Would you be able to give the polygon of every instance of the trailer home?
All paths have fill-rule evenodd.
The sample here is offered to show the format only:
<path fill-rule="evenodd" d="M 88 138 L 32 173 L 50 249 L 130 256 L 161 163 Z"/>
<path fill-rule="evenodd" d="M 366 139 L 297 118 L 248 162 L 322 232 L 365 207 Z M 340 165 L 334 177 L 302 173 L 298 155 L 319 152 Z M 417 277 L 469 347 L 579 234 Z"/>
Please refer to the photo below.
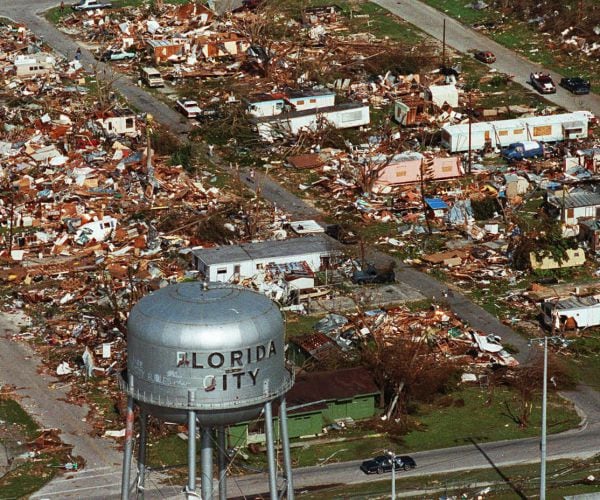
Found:
<path fill-rule="evenodd" d="M 552 142 L 584 138 L 588 136 L 588 123 L 593 114 L 586 111 L 576 111 L 576 112 L 545 116 L 525 117 L 516 119 L 471 123 L 471 150 L 479 150 L 488 147 L 506 147 L 513 143 L 527 141 Z M 452 152 L 463 152 L 469 150 L 469 125 L 465 124 L 445 126 L 442 130 L 442 144 Z"/>
<path fill-rule="evenodd" d="M 570 330 L 578 328 L 583 328 L 600 325 L 600 301 L 597 296 L 592 296 L 588 297 L 570 297 L 562 299 L 555 299 L 545 300 L 541 306 L 544 322 L 548 327 L 560 330 L 565 329 Z"/>

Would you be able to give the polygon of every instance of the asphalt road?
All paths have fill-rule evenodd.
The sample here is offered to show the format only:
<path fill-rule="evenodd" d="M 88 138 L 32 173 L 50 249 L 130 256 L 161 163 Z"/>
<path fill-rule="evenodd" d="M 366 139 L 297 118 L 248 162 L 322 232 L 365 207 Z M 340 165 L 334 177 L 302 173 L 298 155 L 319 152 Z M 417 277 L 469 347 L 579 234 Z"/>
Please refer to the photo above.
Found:
<path fill-rule="evenodd" d="M 471 49 L 484 50 L 490 50 L 496 55 L 497 61 L 489 66 L 501 72 L 515 76 L 514 81 L 531 88 L 528 84 L 529 76 L 532 72 L 539 72 L 550 73 L 557 84 L 560 80 L 560 75 L 529 61 L 520 55 L 495 42 L 481 33 L 466 26 L 437 10 L 417 0 L 371 0 L 375 3 L 412 24 L 431 36 L 439 40 L 443 40 L 443 20 L 446 19 L 446 44 L 462 52 L 466 52 Z M 588 110 L 600 117 L 600 96 L 593 94 L 586 96 L 576 96 L 558 86 L 557 93 L 543 96 L 548 100 L 571 111 L 578 110 Z"/>
<path fill-rule="evenodd" d="M 82 455 L 88 461 L 88 469 L 52 482 L 32 498 L 113 498 L 118 492 L 120 455 L 112 450 L 105 441 L 94 439 L 87 435 L 83 409 L 62 403 L 49 388 L 54 382 L 38 375 L 35 368 L 40 361 L 26 347 L 0 338 L 0 381 L 20 386 L 20 393 L 36 403 L 26 407 L 45 426 L 63 428 L 63 439 L 76 447 L 74 453 Z M 537 440 L 521 440 L 512 442 L 492 443 L 478 447 L 473 444 L 461 447 L 415 454 L 420 467 L 409 474 L 421 474 L 489 467 L 491 461 L 497 466 L 538 460 Z M 597 393 L 584 389 L 570 396 L 589 417 L 582 429 L 550 438 L 549 456 L 553 458 L 566 457 L 581 458 L 593 455 L 600 447 L 599 401 Z M 78 45 L 35 14 L 58 3 L 54 0 L 23 0 L 19 2 L 0 0 L 0 15 L 25 23 L 55 49 L 66 56 L 73 56 Z M 524 81 L 531 70 L 541 70 L 508 51 L 498 50 L 480 35 L 450 20 L 447 24 L 447 38 L 450 45 L 462 51 L 484 43 L 499 55 L 498 69 L 513 74 Z M 183 135 L 190 130 L 188 122 L 180 115 L 126 78 L 119 78 L 114 85 L 137 109 L 151 113 L 174 132 Z M 522 349 L 521 356 L 526 354 L 526 346 L 523 340 L 495 318 L 459 294 L 455 292 L 449 301 L 455 311 L 475 328 L 501 335 L 505 340 Z M 376 478 L 358 473 L 356 461 L 322 467 L 303 468 L 296 471 L 296 484 L 298 488 L 319 484 L 350 484 Z M 294 214 L 298 218 L 319 217 L 319 212 L 262 174 L 257 174 L 256 182 L 260 184 L 262 196 Z M 441 16 L 436 12 L 427 11 L 427 7 L 413 0 L 407 5 L 378 0 L 378 3 L 435 36 L 438 30 L 441 37 Z M 429 296 L 441 297 L 446 287 L 427 275 L 398 262 L 398 278 Z M 263 491 L 266 483 L 263 475 L 230 479 L 230 495 L 251 494 Z M 96 66 L 101 76 L 106 67 L 94 60 L 89 52 L 84 49 L 82 61 L 89 70 Z M 570 96 L 561 91 L 553 97 L 564 100 L 557 103 L 569 109 L 581 108 Z M 591 105 L 585 107 L 596 113 L 600 110 L 596 96 L 588 96 Z M 373 250 L 372 259 L 379 261 L 391 257 Z M 174 488 L 155 494 L 164 498 L 178 489 Z M 247 185 L 255 185 L 246 179 Z M 439 21 L 439 31 L 435 26 Z"/>

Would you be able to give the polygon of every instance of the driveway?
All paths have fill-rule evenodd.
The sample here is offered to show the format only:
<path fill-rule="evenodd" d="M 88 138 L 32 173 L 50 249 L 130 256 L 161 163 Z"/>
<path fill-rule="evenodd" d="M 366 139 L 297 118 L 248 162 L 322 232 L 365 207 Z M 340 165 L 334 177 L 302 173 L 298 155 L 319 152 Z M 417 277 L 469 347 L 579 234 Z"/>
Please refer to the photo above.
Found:
<path fill-rule="evenodd" d="M 561 79 L 560 75 L 529 61 L 518 54 L 439 11 L 417 0 L 371 0 L 377 4 L 414 25 L 429 35 L 439 40 L 443 40 L 443 20 L 446 20 L 446 44 L 461 52 L 466 52 L 470 49 L 489 50 L 496 55 L 497 61 L 489 66 L 503 73 L 514 75 L 514 81 L 530 88 L 527 83 L 530 73 L 537 72 L 550 73 L 556 83 Z M 543 96 L 549 101 L 570 111 L 581 110 L 588 110 L 600 117 L 600 96 L 593 94 L 585 96 L 576 96 L 557 86 L 557 93 Z"/>

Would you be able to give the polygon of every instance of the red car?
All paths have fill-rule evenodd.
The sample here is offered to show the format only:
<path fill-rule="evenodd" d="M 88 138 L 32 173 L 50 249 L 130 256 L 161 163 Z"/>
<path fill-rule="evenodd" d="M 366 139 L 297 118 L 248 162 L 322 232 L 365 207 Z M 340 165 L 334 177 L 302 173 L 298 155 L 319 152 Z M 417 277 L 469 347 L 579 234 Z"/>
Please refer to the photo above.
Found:
<path fill-rule="evenodd" d="M 496 61 L 496 57 L 495 56 L 492 52 L 488 51 L 477 51 L 474 56 L 476 59 L 484 63 L 490 64 L 495 62 Z"/>

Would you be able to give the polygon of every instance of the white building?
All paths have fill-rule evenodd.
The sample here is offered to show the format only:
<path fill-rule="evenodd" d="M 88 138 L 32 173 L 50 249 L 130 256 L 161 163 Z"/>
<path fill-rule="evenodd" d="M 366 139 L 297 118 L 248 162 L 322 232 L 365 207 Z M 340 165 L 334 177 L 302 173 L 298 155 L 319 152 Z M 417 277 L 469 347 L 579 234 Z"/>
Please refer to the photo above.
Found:
<path fill-rule="evenodd" d="M 600 325 L 600 300 L 594 295 L 589 297 L 570 297 L 562 299 L 552 299 L 544 301 L 541 306 L 543 314 L 543 321 L 547 326 L 559 329 L 569 329 L 582 328 Z"/>
<path fill-rule="evenodd" d="M 289 135 L 295 135 L 304 130 L 316 130 L 321 126 L 331 126 L 338 129 L 357 127 L 370 124 L 370 110 L 369 105 L 351 102 L 316 110 L 312 109 L 302 111 L 285 113 L 272 117 L 257 118 L 255 122 L 259 135 L 263 140 L 270 141 Z"/>
<path fill-rule="evenodd" d="M 134 112 L 128 109 L 116 109 L 118 110 L 113 110 L 103 116 L 97 118 L 96 120 L 109 135 L 117 135 L 136 136 L 138 132 L 136 121 L 136 116 Z"/>
<path fill-rule="evenodd" d="M 339 254 L 338 245 L 331 239 L 321 235 L 298 238 L 278 241 L 274 240 L 239 245 L 235 245 L 204 249 L 193 249 L 194 267 L 206 278 L 210 281 L 228 282 L 251 277 L 263 270 L 270 264 L 285 264 L 301 262 L 306 262 L 313 272 L 329 266 L 330 262 Z"/>
<path fill-rule="evenodd" d="M 14 62 L 17 77 L 27 77 L 47 74 L 54 69 L 56 62 L 54 57 L 45 53 L 37 53 L 30 55 L 16 55 Z"/>
<path fill-rule="evenodd" d="M 579 219 L 587 218 L 600 219 L 600 194 L 583 191 L 560 194 L 556 196 L 549 196 L 547 200 L 551 213 L 555 213 L 562 222 L 567 225 L 574 225 L 578 224 Z"/>
<path fill-rule="evenodd" d="M 508 146 L 513 143 L 527 141 L 552 142 L 584 138 L 588 137 L 588 123 L 593 114 L 587 111 L 576 111 L 576 112 L 545 116 L 525 117 L 516 119 L 471 123 L 471 149 L 476 150 L 482 149 L 487 146 L 494 148 Z M 469 145 L 469 125 L 464 123 L 459 125 L 447 125 L 442 130 L 442 144 L 452 152 L 459 152 L 468 151 Z"/>

